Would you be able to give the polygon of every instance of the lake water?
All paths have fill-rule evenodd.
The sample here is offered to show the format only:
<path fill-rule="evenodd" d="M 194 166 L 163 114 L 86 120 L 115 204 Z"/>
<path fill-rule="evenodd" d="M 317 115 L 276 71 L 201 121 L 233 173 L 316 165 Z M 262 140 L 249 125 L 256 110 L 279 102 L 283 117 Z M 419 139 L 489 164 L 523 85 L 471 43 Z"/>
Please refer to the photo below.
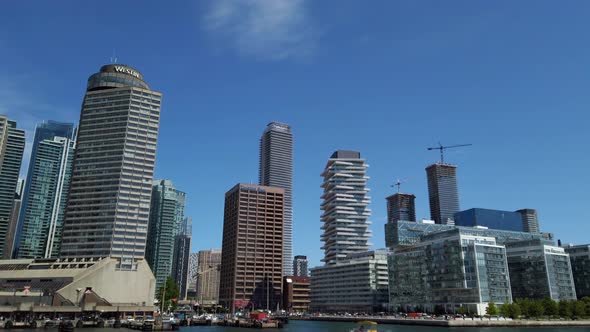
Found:
<path fill-rule="evenodd" d="M 382 324 L 375 327 L 380 332 L 482 332 L 532 332 L 536 331 L 549 332 L 575 332 L 590 331 L 590 328 L 493 328 L 453 328 L 435 327 L 413 326 L 391 325 Z M 352 323 L 330 322 L 304 321 L 291 321 L 282 329 L 265 329 L 260 331 L 275 332 L 347 332 L 359 327 L 359 325 Z M 180 328 L 180 332 L 240 332 L 255 331 L 258 329 L 249 329 L 229 327 L 213 326 L 198 326 L 194 327 L 184 327 Z M 81 329 L 76 329 L 75 332 L 128 332 L 135 331 L 123 328 L 119 329 L 106 328 L 102 329 L 94 328 L 85 328 Z M 20 330 L 14 330 L 10 332 L 16 332 Z"/>

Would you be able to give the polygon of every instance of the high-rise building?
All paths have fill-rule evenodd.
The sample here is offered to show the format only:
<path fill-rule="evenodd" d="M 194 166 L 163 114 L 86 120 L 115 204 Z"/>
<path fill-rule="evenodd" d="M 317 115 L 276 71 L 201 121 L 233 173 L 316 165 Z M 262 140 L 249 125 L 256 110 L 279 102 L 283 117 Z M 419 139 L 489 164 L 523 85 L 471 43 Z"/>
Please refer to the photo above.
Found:
<path fill-rule="evenodd" d="M 187 297 L 191 299 L 195 299 L 196 297 L 197 272 L 198 270 L 198 253 L 193 253 L 189 254 L 188 275 Z"/>
<path fill-rule="evenodd" d="M 155 180 L 153 186 L 147 242 L 146 258 L 156 279 L 156 289 L 159 289 L 165 282 L 168 277 L 173 275 L 174 254 L 176 237 L 180 234 L 186 234 L 182 229 L 185 223 L 184 213 L 186 201 L 186 194 L 176 189 L 171 180 Z M 185 239 L 180 239 L 179 247 Z"/>
<path fill-rule="evenodd" d="M 379 312 L 386 311 L 388 300 L 388 281 L 387 250 L 375 250 L 350 254 L 346 259 L 339 260 L 335 263 L 313 268 L 311 270 L 310 286 L 311 290 L 311 310 L 315 312 Z"/>
<path fill-rule="evenodd" d="M 308 277 L 308 263 L 307 256 L 302 255 L 298 255 L 294 257 L 293 264 L 293 269 L 294 273 L 293 276 Z"/>
<path fill-rule="evenodd" d="M 219 299 L 220 304 L 233 311 L 242 308 L 259 309 L 276 309 L 277 305 L 281 303 L 283 260 L 283 242 L 284 200 L 285 192 L 283 188 L 243 184 L 237 184 L 225 194 L 225 201 L 220 285 Z"/>
<path fill-rule="evenodd" d="M 22 160 L 25 144 L 25 131 L 17 128 L 16 122 L 9 120 L 5 115 L 0 115 L 0 255 L 4 258 L 11 258 L 14 244 L 14 233 L 16 229 L 16 225 L 11 226 L 11 222 L 14 208 L 14 203 L 17 184 L 19 177 Z"/>
<path fill-rule="evenodd" d="M 397 193 L 386 198 L 387 202 L 387 221 L 392 222 L 400 220 L 405 221 L 416 221 L 415 204 L 415 195 L 411 194 Z"/>
<path fill-rule="evenodd" d="M 324 245 L 320 248 L 324 250 L 324 258 L 321 260 L 327 264 L 335 264 L 337 260 L 346 258 L 348 254 L 367 251 L 372 244 L 368 242 L 372 234 L 368 227 L 371 210 L 366 207 L 370 204 L 369 190 L 366 185 L 369 178 L 366 174 L 367 165 L 364 159 L 361 159 L 360 152 L 339 150 L 333 153 L 321 175 L 325 179 L 322 185 L 323 191 L 321 208 L 324 212 L 321 216 L 323 234 L 320 237 Z"/>
<path fill-rule="evenodd" d="M 461 307 L 476 315 L 483 315 L 490 301 L 499 304 L 512 302 L 510 282 L 506 260 L 506 247 L 497 243 L 495 238 L 471 234 L 458 227 L 449 230 L 425 235 L 416 243 L 410 246 L 395 249 L 390 255 L 388 263 L 389 275 L 390 306 L 393 311 L 403 310 L 408 312 L 424 310 L 455 313 Z"/>
<path fill-rule="evenodd" d="M 481 226 L 491 229 L 498 229 L 522 232 L 523 230 L 523 226 L 521 214 L 517 212 L 476 208 L 466 210 L 454 213 L 454 221 L 455 225 L 460 226 L 472 227 Z"/>
<path fill-rule="evenodd" d="M 523 209 L 515 211 L 520 214 L 522 219 L 522 223 L 523 231 L 531 233 L 539 233 L 540 231 L 537 213 L 538 212 L 534 209 Z"/>
<path fill-rule="evenodd" d="M 507 258 L 513 297 L 516 299 L 539 299 L 550 298 L 556 301 L 576 299 L 576 292 L 569 255 L 565 252 L 564 248 L 558 247 L 551 242 L 540 239 L 529 240 L 510 242 L 506 243 Z"/>
<path fill-rule="evenodd" d="M 72 162 L 74 158 L 75 133 L 74 124 L 49 121 L 37 125 L 25 188 L 24 193 L 21 213 L 16 234 L 15 247 L 15 253 L 18 258 L 43 258 L 58 257 L 60 249 L 63 221 L 72 171 Z"/>
<path fill-rule="evenodd" d="M 310 297 L 310 278 L 307 276 L 285 276 L 283 280 L 283 308 L 290 313 L 305 313 L 309 312 L 309 307 L 311 302 Z"/>
<path fill-rule="evenodd" d="M 456 173 L 457 167 L 453 165 L 438 163 L 426 167 L 431 217 L 437 224 L 447 224 L 454 218 L 454 214 L 460 210 L 459 203 L 459 198 Z"/>
<path fill-rule="evenodd" d="M 564 247 L 565 252 L 569 254 L 577 298 L 580 299 L 590 296 L 590 245 L 584 245 L 568 246 Z"/>
<path fill-rule="evenodd" d="M 125 65 L 111 64 L 101 67 L 99 72 L 90 76 L 81 111 L 70 189 L 64 223 L 60 256 L 64 258 L 112 256 L 120 261 L 119 268 L 136 270 L 138 261 L 144 258 L 147 234 L 160 117 L 161 93 L 151 90 L 139 72 Z"/>
<path fill-rule="evenodd" d="M 259 184 L 265 186 L 279 187 L 285 189 L 285 205 L 283 245 L 283 271 L 284 275 L 291 275 L 293 271 L 290 263 L 292 259 L 293 227 L 292 192 L 293 166 L 293 136 L 289 125 L 275 122 L 271 122 L 267 126 L 262 135 L 260 142 Z"/>
<path fill-rule="evenodd" d="M 198 252 L 199 267 L 196 274 L 197 282 L 197 294 L 196 299 L 199 303 L 200 306 L 207 305 L 215 305 L 219 303 L 219 289 L 220 281 L 221 259 L 222 254 L 220 249 L 212 249 L 208 250 L 203 250 Z"/>
<path fill-rule="evenodd" d="M 189 261 L 191 241 L 191 236 L 184 234 L 175 235 L 174 242 L 174 251 L 172 269 L 172 277 L 179 290 L 179 298 L 183 300 L 187 298 L 188 279 L 189 271 L 188 267 Z"/>
<path fill-rule="evenodd" d="M 18 258 L 57 258 L 60 251 L 63 220 L 70 183 L 75 142 L 69 137 L 57 137 L 44 139 L 36 145 L 34 157 L 30 162 L 27 185 L 25 187 L 25 193 L 23 206 L 21 214 L 19 230 L 17 234 L 18 246 L 16 250 Z"/>
<path fill-rule="evenodd" d="M 16 191 L 13 204 L 13 207 L 10 224 L 6 239 L 8 244 L 12 243 L 12 248 L 7 247 L 7 256 L 10 251 L 13 258 L 14 257 L 16 248 L 16 242 L 15 240 L 16 232 L 19 222 L 18 222 L 20 214 L 23 194 L 24 186 L 24 179 L 19 179 L 17 184 Z"/>

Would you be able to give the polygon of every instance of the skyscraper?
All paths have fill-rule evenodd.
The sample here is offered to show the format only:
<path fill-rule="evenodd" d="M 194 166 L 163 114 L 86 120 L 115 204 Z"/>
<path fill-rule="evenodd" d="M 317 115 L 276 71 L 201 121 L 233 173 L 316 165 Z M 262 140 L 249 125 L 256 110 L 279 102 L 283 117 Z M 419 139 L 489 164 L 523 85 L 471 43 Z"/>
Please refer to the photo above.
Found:
<path fill-rule="evenodd" d="M 6 116 L 0 115 L 0 250 L 2 258 L 11 258 L 14 241 L 14 232 L 16 225 L 11 226 L 12 215 L 15 196 L 25 144 L 25 131 L 17 128 L 16 122 L 8 120 Z"/>
<path fill-rule="evenodd" d="M 302 255 L 298 255 L 294 257 L 293 264 L 293 276 L 299 276 L 308 277 L 308 263 L 307 256 Z"/>
<path fill-rule="evenodd" d="M 408 221 L 416 221 L 415 210 L 415 195 L 411 194 L 397 193 L 386 198 L 387 202 L 387 222 L 394 222 L 399 220 Z"/>
<path fill-rule="evenodd" d="M 31 159 L 23 203 L 17 240 L 18 245 L 16 249 L 18 258 L 51 258 L 58 257 L 60 251 L 63 220 L 70 182 L 75 142 L 69 137 L 55 137 L 42 140 L 36 144 L 35 159 Z"/>
<path fill-rule="evenodd" d="M 261 136 L 260 143 L 259 180 L 259 184 L 265 186 L 279 187 L 285 189 L 285 205 L 283 245 L 283 271 L 284 275 L 292 275 L 292 266 L 290 263 L 292 259 L 293 225 L 292 192 L 293 164 L 293 138 L 290 126 L 282 123 L 270 122 Z"/>
<path fill-rule="evenodd" d="M 515 211 L 521 214 L 522 221 L 523 232 L 536 233 L 540 233 L 539 223 L 538 220 L 537 211 L 534 209 L 523 209 Z"/>
<path fill-rule="evenodd" d="M 179 290 L 179 299 L 185 300 L 187 296 L 189 269 L 188 270 L 191 241 L 191 236 L 184 234 L 175 235 L 174 242 L 174 249 L 172 269 L 172 277 Z"/>
<path fill-rule="evenodd" d="M 192 299 L 196 298 L 197 273 L 199 264 L 198 263 L 198 253 L 193 252 L 189 254 L 188 275 L 187 297 Z"/>
<path fill-rule="evenodd" d="M 197 277 L 197 294 L 196 299 L 201 306 L 205 304 L 218 304 L 219 300 L 220 271 L 221 267 L 221 249 L 212 249 L 208 250 L 199 251 L 198 255 L 199 265 L 196 275 Z"/>
<path fill-rule="evenodd" d="M 15 241 L 15 255 L 20 258 L 45 258 L 58 256 L 61 242 L 61 232 L 63 225 L 63 219 L 70 183 L 74 153 L 74 124 L 48 121 L 37 125 L 34 138 L 26 184 L 24 190 L 22 206 Z"/>
<path fill-rule="evenodd" d="M 186 194 L 176 189 L 171 180 L 158 180 L 154 182 L 151 205 L 146 254 L 146 258 L 156 279 L 156 289 L 160 288 L 169 276 L 173 275 L 173 263 L 176 237 L 180 234 L 184 234 L 183 226 L 185 217 L 184 212 L 186 201 Z"/>
<path fill-rule="evenodd" d="M 118 259 L 120 269 L 137 269 L 136 261 L 144 259 L 160 116 L 161 93 L 151 90 L 139 71 L 124 65 L 112 64 L 101 67 L 100 71 L 90 76 L 82 106 L 70 188 L 64 223 L 61 251 L 61 257 L 99 257 L 110 256 Z"/>
<path fill-rule="evenodd" d="M 453 220 L 455 213 L 459 211 L 459 199 L 456 172 L 457 167 L 453 165 L 437 163 L 431 165 L 426 168 L 427 176 L 431 217 L 437 224 L 446 224 Z"/>
<path fill-rule="evenodd" d="M 12 253 L 11 256 L 14 257 L 16 244 L 15 238 L 16 234 L 16 228 L 18 227 L 19 221 L 18 223 L 21 208 L 24 186 L 24 179 L 19 179 L 17 183 L 16 191 L 14 199 L 12 213 L 7 236 L 6 240 L 8 244 L 6 254 Z M 10 244 L 12 244 L 12 249 L 10 245 Z"/>
<path fill-rule="evenodd" d="M 321 248 L 325 251 L 322 261 L 328 264 L 334 264 L 337 260 L 346 258 L 348 254 L 367 251 L 372 244 L 368 242 L 372 234 L 368 227 L 371 210 L 367 208 L 370 201 L 368 194 L 369 190 L 366 185 L 369 178 L 366 174 L 367 165 L 364 159 L 361 159 L 360 152 L 339 150 L 333 153 L 321 175 L 324 179 L 322 186 L 324 192 L 321 197 L 323 201 L 321 208 L 324 212 L 321 217 L 323 233 L 321 239 L 324 244 Z"/>
<path fill-rule="evenodd" d="M 238 184 L 228 191 L 225 196 L 225 203 L 222 250 L 220 290 L 219 295 L 220 304 L 234 312 L 236 308 L 265 309 L 276 309 L 277 304 L 281 302 L 283 258 L 283 234 L 284 202 L 285 190 L 281 188 L 243 184 Z"/>

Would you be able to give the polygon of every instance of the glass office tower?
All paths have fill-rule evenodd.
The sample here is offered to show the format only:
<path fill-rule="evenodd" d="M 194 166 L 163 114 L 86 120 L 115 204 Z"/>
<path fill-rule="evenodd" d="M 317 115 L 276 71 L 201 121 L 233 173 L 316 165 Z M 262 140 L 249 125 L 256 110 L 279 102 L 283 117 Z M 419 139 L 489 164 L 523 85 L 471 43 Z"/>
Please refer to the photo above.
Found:
<path fill-rule="evenodd" d="M 119 259 L 119 268 L 136 270 L 137 260 L 144 259 L 160 116 L 161 93 L 151 90 L 139 71 L 124 65 L 112 64 L 101 67 L 99 72 L 90 76 L 82 107 L 72 173 L 71 185 L 64 223 L 61 257 L 68 258 L 84 257 L 88 258 L 113 257 Z"/>
<path fill-rule="evenodd" d="M 17 258 L 53 258 L 58 257 L 60 251 L 63 220 L 67 198 L 69 190 L 75 142 L 69 137 L 55 137 L 44 139 L 35 145 L 36 149 L 30 164 L 20 221 L 17 252 Z M 71 129 L 70 132 L 65 134 L 74 135 Z"/>
<path fill-rule="evenodd" d="M 293 170 L 293 137 L 290 126 L 284 123 L 270 122 L 261 136 L 260 143 L 259 180 L 259 184 L 265 186 L 279 187 L 285 189 L 285 204 L 283 249 L 284 253 L 283 260 L 283 275 L 292 275 L 292 266 L 290 263 L 292 259 L 293 223 L 292 194 Z"/>

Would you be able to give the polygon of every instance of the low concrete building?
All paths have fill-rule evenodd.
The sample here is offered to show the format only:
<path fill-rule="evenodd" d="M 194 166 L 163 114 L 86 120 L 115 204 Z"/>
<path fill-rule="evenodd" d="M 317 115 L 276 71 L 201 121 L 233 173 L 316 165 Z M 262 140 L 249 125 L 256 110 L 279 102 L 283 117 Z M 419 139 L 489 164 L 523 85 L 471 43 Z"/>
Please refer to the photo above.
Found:
<path fill-rule="evenodd" d="M 577 298 L 580 299 L 590 296 L 590 244 L 585 245 L 569 246 L 564 247 L 565 252 L 569 254 Z"/>
<path fill-rule="evenodd" d="M 302 313 L 309 312 L 310 300 L 310 278 L 305 276 L 285 276 L 283 282 L 283 309 L 291 313 Z"/>
<path fill-rule="evenodd" d="M 96 311 L 109 312 L 154 311 L 155 279 L 146 261 L 140 259 L 136 270 L 122 270 L 117 268 L 117 259 L 106 257 L 98 258 L 36 259 L 0 260 L 0 311 L 5 312 L 19 311 L 42 312 L 65 312 Z"/>
<path fill-rule="evenodd" d="M 388 283 L 387 250 L 376 250 L 347 255 L 346 259 L 339 260 L 335 263 L 311 269 L 311 298 L 310 311 L 315 312 L 363 312 L 367 313 L 385 311 L 388 303 Z"/>
<path fill-rule="evenodd" d="M 543 299 L 548 297 L 556 301 L 567 300 L 576 300 L 576 294 L 569 255 L 565 252 L 564 248 L 555 246 L 552 242 L 539 239 L 527 240 L 507 243 L 506 247 L 512 292 L 514 298 Z"/>

